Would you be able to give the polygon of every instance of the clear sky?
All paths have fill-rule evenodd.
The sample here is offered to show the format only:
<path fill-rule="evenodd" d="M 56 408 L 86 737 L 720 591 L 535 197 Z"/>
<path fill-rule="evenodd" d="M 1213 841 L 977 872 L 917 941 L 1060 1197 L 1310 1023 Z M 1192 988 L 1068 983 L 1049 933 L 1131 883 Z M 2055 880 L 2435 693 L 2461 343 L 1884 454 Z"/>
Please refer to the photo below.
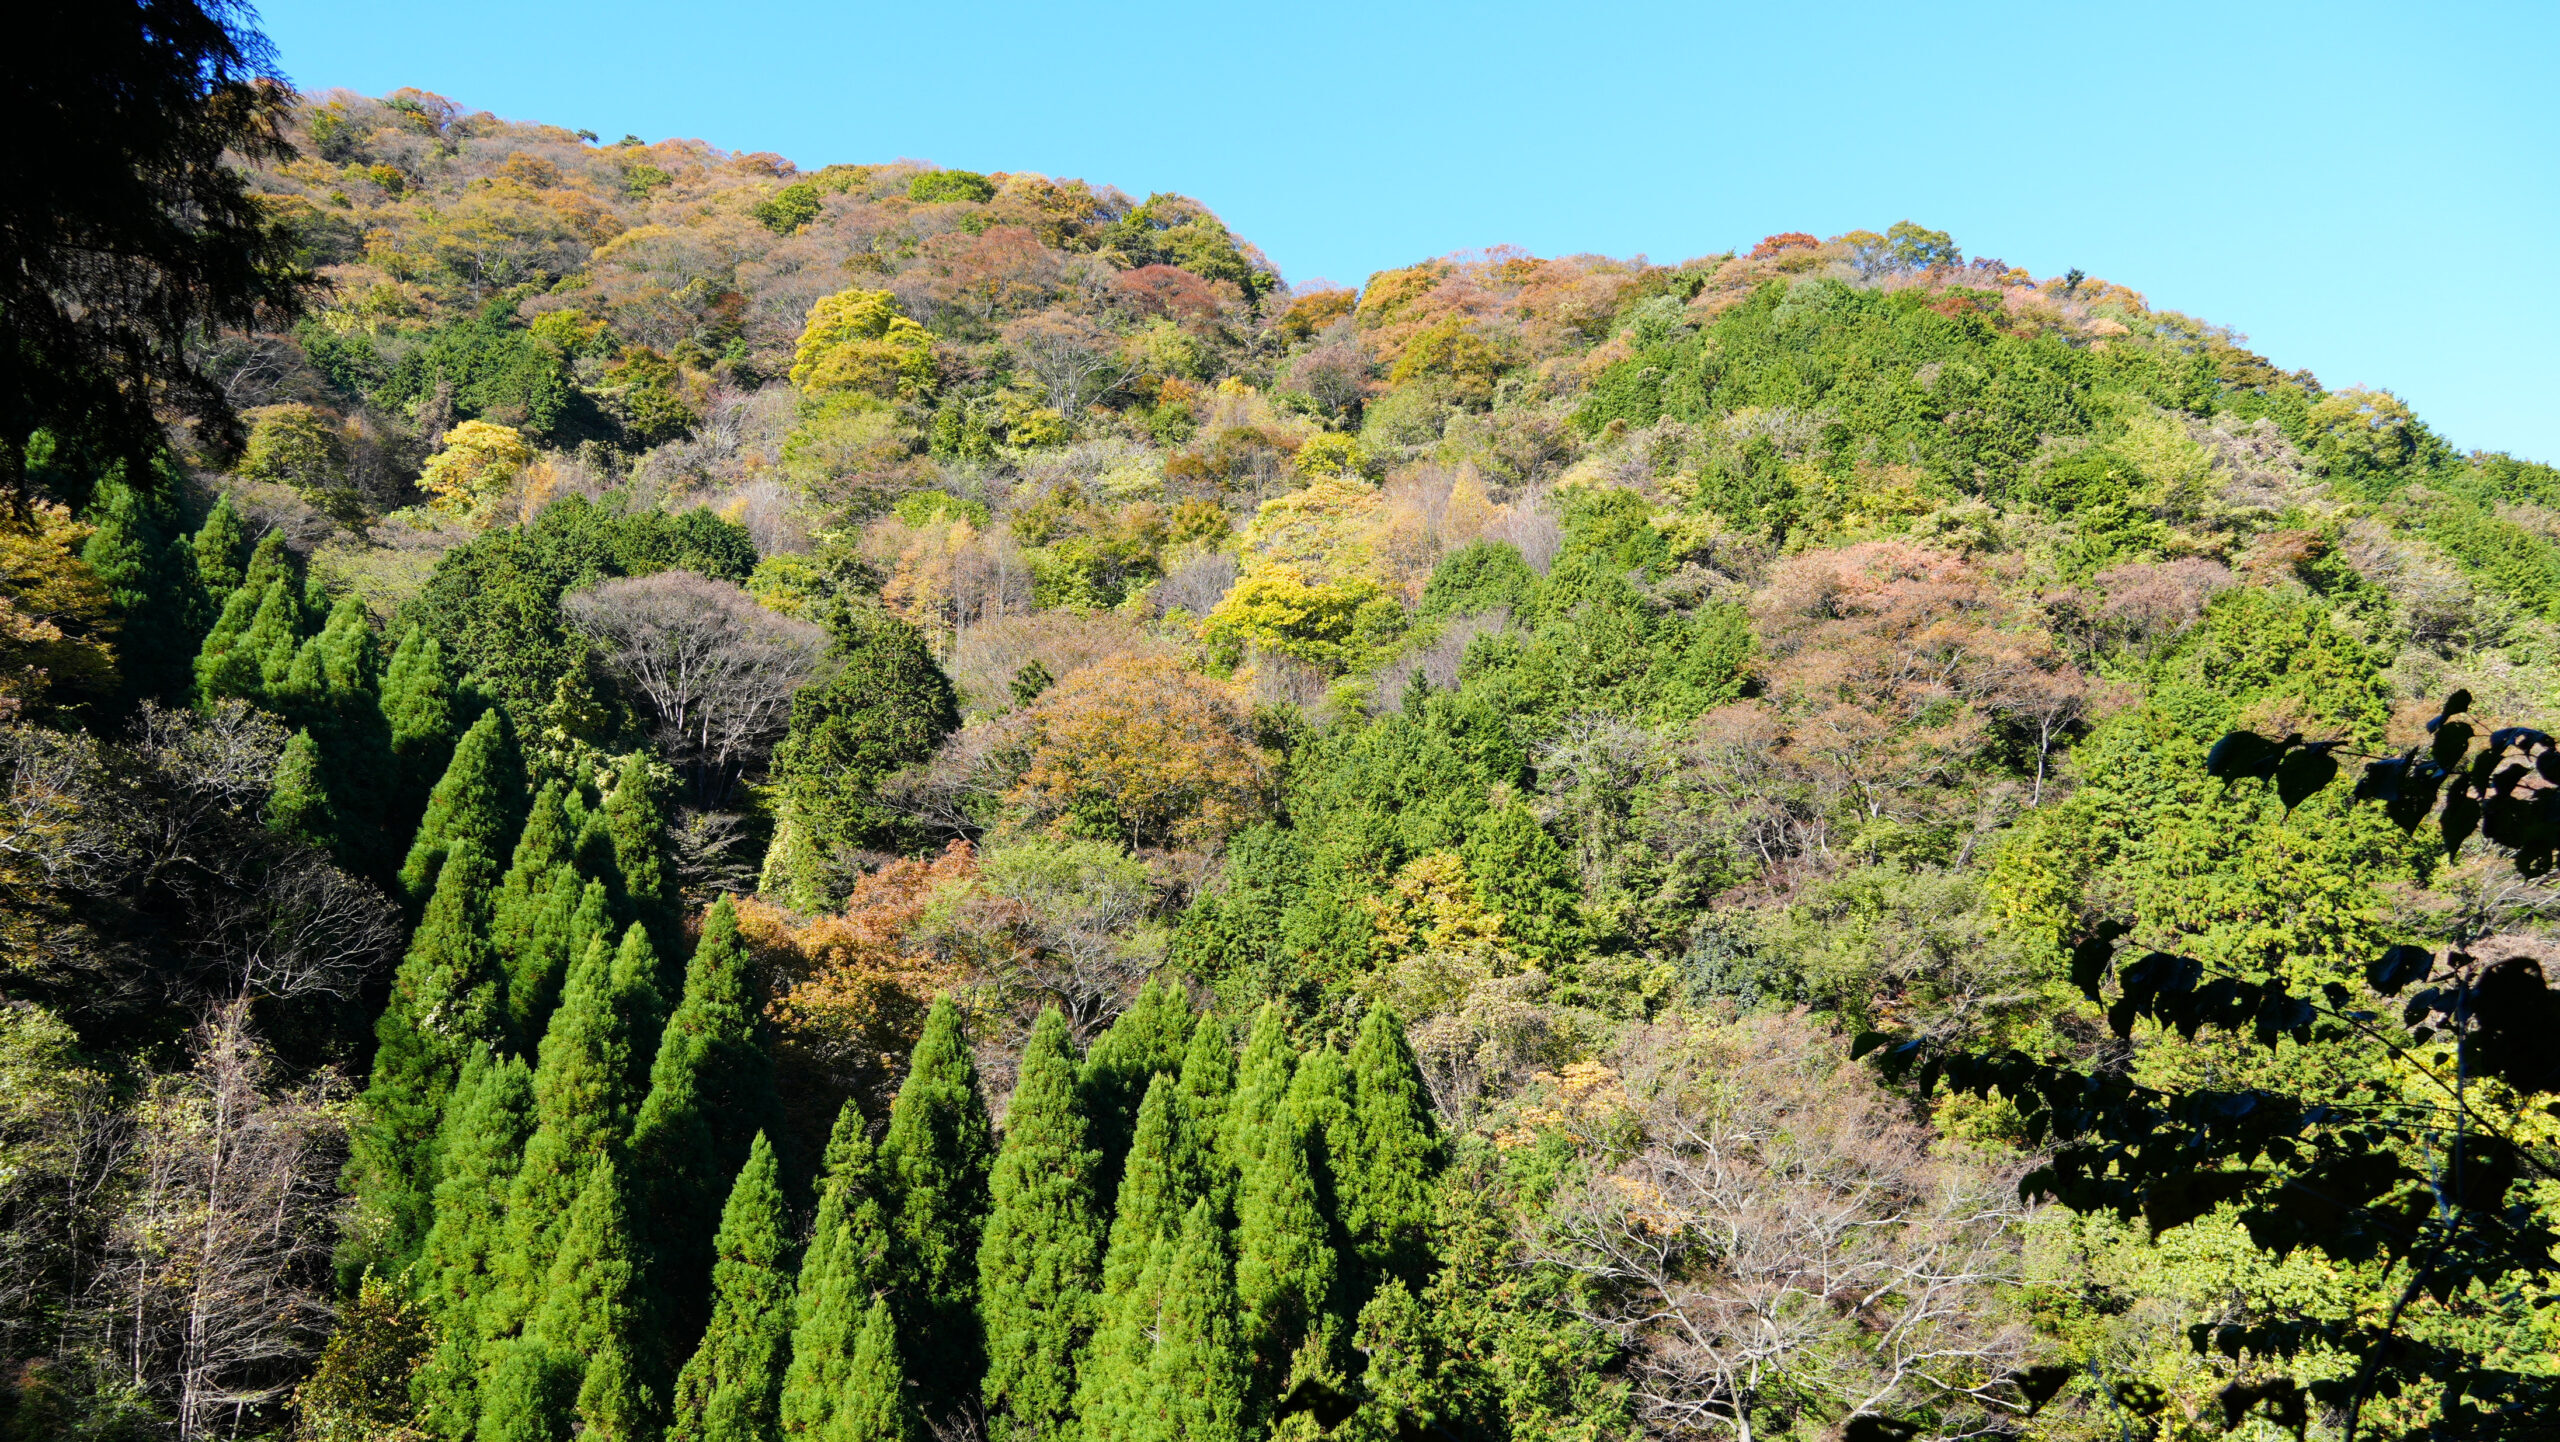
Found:
<path fill-rule="evenodd" d="M 1593 251 L 1673 262 L 1793 229 L 1828 234 L 1910 218 L 2044 276 L 2077 267 L 2239 332 L 2280 365 L 2399 392 L 2455 444 L 2560 461 L 2560 3 L 1894 4 L 1359 4 L 903 4 L 520 0 L 266 0 L 259 9 L 290 77 L 304 89 L 421 87 L 511 118 L 781 153 L 803 166 L 912 157 L 975 170 L 1026 170 L 1202 199 L 1291 278 L 1360 283 L 1371 271 L 1453 251 L 1510 243 L 1540 254 Z"/>

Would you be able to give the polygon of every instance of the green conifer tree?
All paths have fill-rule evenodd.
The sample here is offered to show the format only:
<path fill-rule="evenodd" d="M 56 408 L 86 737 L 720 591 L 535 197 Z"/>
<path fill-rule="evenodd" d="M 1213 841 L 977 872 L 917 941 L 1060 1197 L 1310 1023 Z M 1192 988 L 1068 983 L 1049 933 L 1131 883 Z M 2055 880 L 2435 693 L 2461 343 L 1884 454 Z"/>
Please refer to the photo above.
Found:
<path fill-rule="evenodd" d="M 568 951 L 568 927 L 582 886 L 568 860 L 572 840 L 561 801 L 562 787 L 556 782 L 545 782 L 533 798 L 508 869 L 500 881 L 492 912 L 491 942 L 508 969 L 511 1013 L 519 1034 L 538 1037 L 574 957 Z"/>
<path fill-rule="evenodd" d="M 201 644 L 194 663 L 194 682 L 199 695 L 210 696 L 243 695 L 253 684 L 253 678 L 241 667 L 249 667 L 254 658 L 246 656 L 237 664 L 230 659 L 256 617 L 263 593 L 243 586 L 233 590 Z"/>
<path fill-rule="evenodd" d="M 484 1048 L 476 1049 L 447 1105 L 438 1143 L 443 1172 L 434 1192 L 433 1221 L 423 1246 L 416 1289 L 435 1325 L 436 1347 L 412 1383 L 412 1397 L 430 1432 L 440 1436 L 463 1436 L 477 1414 L 481 1350 L 492 1332 L 486 1304 L 497 1280 L 493 1269 L 506 1224 L 505 1199 L 513 1184 L 533 1122 L 533 1074 L 520 1057 L 495 1058 Z"/>
<path fill-rule="evenodd" d="M 675 882 L 667 848 L 667 803 L 658 766 L 644 753 L 637 753 L 618 762 L 616 784 L 602 807 L 603 820 L 612 843 L 614 864 L 631 917 L 643 923 L 666 947 L 674 945 L 678 906 Z"/>
<path fill-rule="evenodd" d="M 926 1415 L 939 1416 L 977 1393 L 983 1362 L 975 1314 L 978 1244 L 989 1206 L 989 1172 L 994 1150 L 991 1125 L 957 1008 L 944 996 L 933 1006 L 892 1110 L 880 1150 L 880 1168 L 893 1205 L 893 1252 L 897 1273 L 900 1334 L 911 1350 L 912 1371 L 923 1383 Z"/>
<path fill-rule="evenodd" d="M 1173 1247 L 1190 1207 L 1207 1194 L 1205 1162 L 1173 1076 L 1158 1074 L 1141 1103 L 1110 1230 L 1094 1334 L 1079 1367 L 1076 1410 L 1087 1442 L 1157 1436 L 1150 1367 Z"/>
<path fill-rule="evenodd" d="M 786 1264 L 785 1210 L 775 1153 L 768 1139 L 760 1132 L 725 1205 L 716 1245 L 711 1319 L 699 1346 L 680 1374 L 675 1392 L 674 1442 L 764 1442 L 778 1430 L 778 1404 L 792 1328 L 792 1275 Z"/>
<path fill-rule="evenodd" d="M 512 1293 L 512 1316 L 519 1320 L 531 1313 L 560 1245 L 567 1214 L 584 1189 L 588 1173 L 609 1153 L 627 1144 L 639 1100 L 639 1076 L 632 1049 L 630 1008 L 615 983 L 615 953 L 598 937 L 573 968 L 559 1007 L 541 1041 L 534 1083 L 537 1119 L 509 1200 L 506 1249 L 498 1267 Z M 635 926 L 624 945 L 646 948 L 646 939 Z"/>
<path fill-rule="evenodd" d="M 377 1047 L 370 1081 L 362 1100 L 363 1121 L 354 1134 L 349 1180 L 375 1238 L 371 1261 L 385 1275 L 397 1275 L 417 1254 L 429 1224 L 436 1172 L 434 1139 L 444 1103 L 473 1047 L 506 1042 L 503 978 L 485 940 L 486 910 L 492 870 L 476 846 L 466 841 L 454 846 L 393 983 L 391 996 L 377 1023 Z"/>
<path fill-rule="evenodd" d="M 1095 1144 L 1104 1157 L 1103 1198 L 1108 1210 L 1125 1154 L 1130 1147 L 1136 1113 L 1154 1075 L 1179 1073 L 1194 1022 L 1187 999 L 1171 980 L 1148 981 L 1135 1000 L 1096 1041 L 1087 1056 L 1080 1083 Z"/>
<path fill-rule="evenodd" d="M 385 830 L 399 836 L 413 830 L 433 787 L 446 770 L 467 721 L 454 679 L 438 638 L 413 625 L 393 653 L 382 677 L 380 704 L 387 726 L 394 765 L 385 788 Z"/>
<path fill-rule="evenodd" d="M 1238 1339 L 1253 1380 L 1254 1415 L 1260 1416 L 1302 1378 L 1327 1376 L 1338 1339 L 1339 1319 L 1329 1308 L 1338 1277 L 1333 1237 L 1319 1201 L 1306 1135 L 1294 1112 L 1277 1108 L 1243 1178 L 1237 1207 L 1235 1287 L 1240 1307 Z"/>
<path fill-rule="evenodd" d="M 228 492 L 219 495 L 190 544 L 200 581 L 213 607 L 220 608 L 243 582 L 252 545 L 246 527 Z"/>
<path fill-rule="evenodd" d="M 539 1302 L 520 1335 L 494 1349 L 498 1355 L 482 1399 L 477 1437 L 559 1441 L 578 1431 L 613 1437 L 643 1437 L 655 1415 L 654 1400 L 635 1357 L 650 1347 L 640 1295 L 640 1253 L 620 1162 L 610 1151 L 590 1171 L 569 1216 Z"/>
<path fill-rule="evenodd" d="M 1171 1425 L 1161 1436 L 1172 1442 L 1242 1442 L 1246 1435 L 1247 1369 L 1238 1338 L 1236 1293 L 1227 1233 L 1210 1198 L 1194 1202 L 1171 1246 L 1149 1374 L 1152 1416 Z"/>
<path fill-rule="evenodd" d="M 1058 1436 L 1072 1425 L 1077 1361 L 1090 1333 L 1101 1284 L 1105 1228 L 1096 1183 L 1101 1160 L 1089 1143 L 1077 1087 L 1077 1062 L 1064 1016 L 1053 1007 L 1043 1010 L 1026 1045 L 991 1179 L 991 1208 L 978 1254 L 979 1308 L 989 1357 L 983 1395 L 995 1435 L 1004 1442 L 1026 1442 Z"/>
<path fill-rule="evenodd" d="M 825 1442 L 914 1442 L 923 1432 L 913 1412 L 893 1310 L 885 1298 L 872 1301 L 853 1351 L 844 1399 L 824 1430 L 811 1435 Z"/>
<path fill-rule="evenodd" d="M 264 819 L 271 830 L 312 847 L 327 848 L 335 843 L 339 825 L 323 779 L 320 750 L 308 729 L 295 732 L 280 757 L 271 785 Z"/>
<path fill-rule="evenodd" d="M 266 659 L 281 646 L 289 668 L 291 651 L 299 644 L 301 609 L 288 577 L 277 576 L 250 603 L 246 586 L 238 593 L 204 643 L 195 660 L 195 687 L 206 698 L 235 697 L 262 702 L 267 699 Z M 234 620 L 246 620 L 235 631 Z"/>
<path fill-rule="evenodd" d="M 437 781 L 400 873 L 401 888 L 415 905 L 433 891 L 447 852 L 465 839 L 489 858 L 509 853 L 527 806 L 520 755 L 502 712 L 494 708 L 482 714 L 456 745 L 443 777 Z"/>
<path fill-rule="evenodd" d="M 291 578 L 294 573 L 294 560 L 285 545 L 285 539 L 281 531 L 269 530 L 263 534 L 251 551 L 250 557 L 241 577 L 241 587 L 250 591 L 254 604 L 264 596 L 271 583 L 280 577 Z"/>
<path fill-rule="evenodd" d="M 1350 1239 L 1344 1223 L 1344 1186 L 1339 1175 L 1342 1169 L 1353 1164 L 1359 1155 L 1353 1085 L 1342 1055 L 1326 1047 L 1301 1056 L 1291 1083 L 1287 1111 L 1304 1139 L 1320 1207 L 1327 1222 L 1340 1270 L 1349 1267 Z"/>
<path fill-rule="evenodd" d="M 1296 1050 L 1289 1037 L 1286 1013 L 1275 1001 L 1260 1008 L 1253 1023 L 1219 1140 L 1229 1164 L 1244 1175 L 1258 1158 L 1275 1119 L 1286 1109 L 1288 1092 L 1296 1061 Z"/>
<path fill-rule="evenodd" d="M 874 1151 L 858 1106 L 849 1100 L 841 1109 L 828 1144 L 815 1223 L 797 1279 L 790 1359 L 779 1404 L 779 1418 L 784 1436 L 795 1439 L 832 1437 L 835 1417 L 849 1394 L 866 1311 L 889 1284 L 889 1229 L 879 1190 Z"/>
<path fill-rule="evenodd" d="M 1377 1279 L 1397 1275 L 1418 1287 L 1429 1264 L 1427 1233 L 1441 1149 L 1418 1069 L 1407 1043 L 1402 1022 L 1388 1006 L 1371 1007 L 1348 1059 L 1353 1088 L 1355 1154 L 1346 1166 L 1337 1156 L 1336 1175 L 1341 1220 L 1358 1263 Z"/>
<path fill-rule="evenodd" d="M 95 529 L 83 545 L 82 559 L 106 589 L 119 620 L 115 647 L 127 705 L 145 699 L 175 701 L 186 696 L 192 683 L 191 662 L 212 615 L 176 510 L 174 477 L 164 476 L 159 486 L 128 485 L 121 471 L 97 485 L 89 518 Z"/>
<path fill-rule="evenodd" d="M 1213 1017 L 1203 1016 L 1195 1025 L 1178 1074 L 1180 1089 L 1189 1115 L 1204 1137 L 1213 1138 L 1223 1133 L 1227 1109 L 1236 1083 L 1237 1065 L 1233 1042 L 1225 1026 Z"/>
<path fill-rule="evenodd" d="M 683 993 L 656 1046 L 649 1089 L 633 1133 L 634 1174 L 645 1179 L 655 1329 L 671 1350 L 653 1359 L 652 1385 L 689 1356 L 706 1322 L 714 1238 L 726 1194 L 756 1132 L 777 1130 L 781 1113 L 772 1059 L 761 1033 L 757 1003 L 749 982 L 750 959 L 739 937 L 734 908 L 725 898 L 711 909 L 685 975 Z"/>

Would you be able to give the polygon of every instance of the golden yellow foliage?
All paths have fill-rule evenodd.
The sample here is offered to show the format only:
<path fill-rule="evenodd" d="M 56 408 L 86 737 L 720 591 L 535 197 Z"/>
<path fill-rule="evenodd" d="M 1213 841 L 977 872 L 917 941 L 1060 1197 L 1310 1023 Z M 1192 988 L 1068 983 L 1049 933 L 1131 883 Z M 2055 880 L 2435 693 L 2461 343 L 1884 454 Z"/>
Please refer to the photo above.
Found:
<path fill-rule="evenodd" d="M 857 391 L 885 397 L 922 395 L 932 389 L 931 337 L 922 326 L 900 312 L 890 293 L 854 288 L 823 297 L 812 306 L 796 347 L 791 382 L 809 395 Z"/>
<path fill-rule="evenodd" d="M 114 616 L 110 594 L 80 556 L 80 548 L 95 529 L 77 521 L 59 504 L 39 503 L 22 516 L 0 516 L 0 719 L 12 719 L 52 704 L 104 695 L 114 687 Z"/>
<path fill-rule="evenodd" d="M 474 515 L 488 502 L 502 496 L 533 460 L 533 449 L 515 428 L 477 420 L 466 420 L 445 435 L 442 449 L 424 466 L 418 485 L 430 496 L 433 509 L 456 515 Z"/>

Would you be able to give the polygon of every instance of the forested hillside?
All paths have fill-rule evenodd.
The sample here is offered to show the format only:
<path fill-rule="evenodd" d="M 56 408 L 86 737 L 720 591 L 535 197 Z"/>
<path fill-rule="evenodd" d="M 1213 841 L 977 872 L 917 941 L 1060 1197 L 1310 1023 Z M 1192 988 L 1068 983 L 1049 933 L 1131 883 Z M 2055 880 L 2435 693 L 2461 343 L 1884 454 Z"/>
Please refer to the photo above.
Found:
<path fill-rule="evenodd" d="M 273 135 L 225 142 L 277 294 L 187 341 L 203 421 L 154 440 L 30 424 L 0 545 L 0 1438 L 1225 1442 L 1258 1439 L 2537 1437 L 2560 1423 L 2552 1059 L 2551 740 L 2530 729 L 2560 703 L 2560 470 L 2452 447 L 2387 391 L 2332 390 L 2112 281 L 2031 275 L 1911 222 L 1669 263 L 1491 250 L 1300 288 L 1193 198 L 913 163 L 825 164 L 517 123 L 413 91 L 269 96 Z"/>

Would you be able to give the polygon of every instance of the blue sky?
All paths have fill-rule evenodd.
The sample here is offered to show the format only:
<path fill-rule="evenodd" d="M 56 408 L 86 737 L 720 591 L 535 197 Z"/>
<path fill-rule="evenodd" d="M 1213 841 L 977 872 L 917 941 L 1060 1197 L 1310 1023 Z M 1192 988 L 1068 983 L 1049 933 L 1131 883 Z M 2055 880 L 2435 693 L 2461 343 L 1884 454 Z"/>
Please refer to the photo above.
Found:
<path fill-rule="evenodd" d="M 976 170 L 1020 169 L 1201 198 L 1291 277 L 1357 283 L 1373 270 L 1494 244 L 1679 260 L 1795 229 L 1827 234 L 1912 218 L 2044 276 L 2077 267 L 2239 332 L 2280 365 L 2399 392 L 2454 443 L 2560 462 L 2560 145 L 2560 4 L 1789 5 L 1304 3 L 1297 6 L 732 3 L 268 0 L 260 11 L 290 77 L 305 89 L 422 87 L 512 118 L 781 153 L 803 165 L 913 157 Z"/>

